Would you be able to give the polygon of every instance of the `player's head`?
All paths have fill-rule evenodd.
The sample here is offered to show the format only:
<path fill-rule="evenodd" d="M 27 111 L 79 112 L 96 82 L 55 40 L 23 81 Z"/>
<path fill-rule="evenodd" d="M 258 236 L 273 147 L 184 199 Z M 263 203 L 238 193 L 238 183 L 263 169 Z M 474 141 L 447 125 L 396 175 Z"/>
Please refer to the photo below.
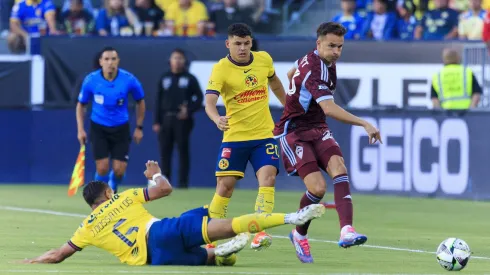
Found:
<path fill-rule="evenodd" d="M 107 183 L 100 181 L 91 181 L 84 187 L 83 192 L 83 196 L 88 205 L 92 208 L 96 208 L 98 204 L 105 201 L 109 199 L 114 195 L 113 191 L 109 186 Z"/>
<path fill-rule="evenodd" d="M 252 45 L 252 33 L 250 28 L 248 25 L 241 23 L 236 23 L 228 26 L 228 38 L 226 41 L 226 47 L 229 49 L 231 58 L 235 61 L 241 63 L 247 63 L 250 59 L 250 53 Z"/>
<path fill-rule="evenodd" d="M 184 51 L 181 49 L 174 49 L 170 57 L 170 63 L 171 71 L 174 73 L 178 73 L 184 71 L 186 66 L 186 57 Z"/>
<path fill-rule="evenodd" d="M 327 22 L 320 25 L 317 30 L 317 49 L 318 53 L 321 58 L 329 63 L 335 62 L 341 55 L 342 50 L 344 42 L 344 36 L 347 32 L 345 28 L 341 24 L 333 22 Z"/>
<path fill-rule="evenodd" d="M 116 72 L 118 68 L 120 59 L 119 58 L 117 51 L 112 47 L 105 47 L 101 52 L 99 60 L 100 67 L 101 67 L 104 73 L 106 73 L 111 74 Z"/>

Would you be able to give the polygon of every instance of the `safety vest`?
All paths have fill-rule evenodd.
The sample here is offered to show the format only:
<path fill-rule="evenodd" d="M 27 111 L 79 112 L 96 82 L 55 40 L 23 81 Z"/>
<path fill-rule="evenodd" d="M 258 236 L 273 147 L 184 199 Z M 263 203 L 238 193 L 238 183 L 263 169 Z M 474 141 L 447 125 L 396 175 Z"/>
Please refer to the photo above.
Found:
<path fill-rule="evenodd" d="M 445 66 L 439 73 L 433 76 L 432 83 L 433 86 L 438 95 L 439 100 L 443 109 L 469 109 L 471 105 L 471 101 L 473 73 L 471 69 L 458 64 L 451 64 Z"/>

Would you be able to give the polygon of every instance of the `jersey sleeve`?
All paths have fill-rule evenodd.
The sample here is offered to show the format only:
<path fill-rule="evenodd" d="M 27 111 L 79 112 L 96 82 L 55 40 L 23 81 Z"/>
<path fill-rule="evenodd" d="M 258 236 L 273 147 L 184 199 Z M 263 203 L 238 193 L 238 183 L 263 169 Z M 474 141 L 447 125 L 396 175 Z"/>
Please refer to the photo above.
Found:
<path fill-rule="evenodd" d="M 268 77 L 269 79 L 275 76 L 275 69 L 273 64 L 273 60 L 271 56 L 267 53 L 265 53 L 267 58 L 268 73 Z"/>
<path fill-rule="evenodd" d="M 55 12 L 56 10 L 55 6 L 52 1 L 48 0 L 44 3 L 44 13 L 46 14 L 51 12 Z"/>
<path fill-rule="evenodd" d="M 71 247 L 77 251 L 80 251 L 91 244 L 91 234 L 87 233 L 87 232 L 84 227 L 83 222 L 78 229 L 74 234 L 72 238 L 68 241 L 68 243 Z"/>
<path fill-rule="evenodd" d="M 12 7 L 10 18 L 10 20 L 16 21 L 20 21 L 20 5 L 21 4 L 17 3 Z"/>
<path fill-rule="evenodd" d="M 311 94 L 317 103 L 319 103 L 324 100 L 332 100 L 333 96 L 332 91 L 327 87 L 327 82 L 329 78 L 328 73 L 328 68 L 321 62 L 319 65 L 312 67 L 310 72 L 306 76 L 307 78 L 305 83 L 305 87 Z"/>
<path fill-rule="evenodd" d="M 132 188 L 122 193 L 127 193 L 127 196 L 130 197 L 140 203 L 143 204 L 149 201 L 148 188 Z"/>
<path fill-rule="evenodd" d="M 218 64 L 215 64 L 213 68 L 211 74 L 206 90 L 206 94 L 215 94 L 219 96 L 223 91 L 222 92 L 223 84 L 223 76 L 222 71 Z"/>
<path fill-rule="evenodd" d="M 92 99 L 93 93 L 91 86 L 91 77 L 89 74 L 84 80 L 82 84 L 80 92 L 78 97 L 78 101 L 82 104 L 86 104 Z"/>
<path fill-rule="evenodd" d="M 144 91 L 141 83 L 137 78 L 133 76 L 130 81 L 131 81 L 130 86 L 130 91 L 132 96 L 135 101 L 139 101 L 143 99 L 144 97 Z"/>

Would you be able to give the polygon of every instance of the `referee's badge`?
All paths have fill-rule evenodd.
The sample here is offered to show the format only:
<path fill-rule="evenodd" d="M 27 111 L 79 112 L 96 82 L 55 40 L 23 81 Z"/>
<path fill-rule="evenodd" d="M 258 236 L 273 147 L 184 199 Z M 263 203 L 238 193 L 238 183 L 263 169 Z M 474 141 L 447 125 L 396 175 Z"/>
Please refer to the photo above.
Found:
<path fill-rule="evenodd" d="M 222 158 L 219 162 L 219 164 L 218 165 L 221 170 L 226 170 L 229 166 L 229 161 L 226 159 Z"/>
<path fill-rule="evenodd" d="M 104 104 L 104 96 L 100 94 L 95 94 L 94 97 L 94 102 L 98 104 Z"/>

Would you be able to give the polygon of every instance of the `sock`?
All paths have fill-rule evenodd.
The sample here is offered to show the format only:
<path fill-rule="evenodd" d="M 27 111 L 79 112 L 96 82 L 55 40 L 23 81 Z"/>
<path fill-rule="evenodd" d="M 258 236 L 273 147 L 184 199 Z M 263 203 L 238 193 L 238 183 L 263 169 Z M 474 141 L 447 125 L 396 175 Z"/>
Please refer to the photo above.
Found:
<path fill-rule="evenodd" d="M 216 193 L 215 193 L 211 202 L 209 206 L 208 212 L 210 218 L 215 218 L 222 219 L 226 218 L 227 214 L 227 210 L 230 198 L 222 197 Z M 212 245 L 216 246 L 217 242 L 216 241 L 211 243 Z"/>
<path fill-rule="evenodd" d="M 274 206 L 274 198 L 275 188 L 273 187 L 259 187 L 259 189 L 255 205 L 255 212 L 258 213 L 272 213 Z"/>
<path fill-rule="evenodd" d="M 265 230 L 265 229 L 274 227 L 288 223 L 288 219 L 287 214 L 275 213 L 270 214 L 262 213 L 255 213 L 241 216 L 233 219 L 232 222 L 232 227 L 233 231 L 237 234 L 246 232 L 255 233 Z"/>
<path fill-rule="evenodd" d="M 100 175 L 96 172 L 95 176 L 95 180 L 100 181 L 107 183 L 108 183 L 109 179 L 109 175 L 108 174 L 106 175 L 100 176 L 102 175 Z"/>
<path fill-rule="evenodd" d="M 308 191 L 306 191 L 300 201 L 300 209 L 312 204 L 316 204 L 320 202 L 322 198 L 323 197 L 318 197 L 314 195 Z M 304 236 L 307 235 L 307 232 L 311 221 L 309 221 L 304 224 L 300 226 L 296 226 L 296 230 L 299 234 Z"/>
<path fill-rule="evenodd" d="M 123 178 L 123 177 L 120 178 L 116 177 L 116 176 L 113 170 L 112 169 L 109 175 L 109 181 L 108 183 L 111 188 L 116 193 L 117 193 L 117 189 L 120 183 L 122 182 Z"/>
<path fill-rule="evenodd" d="M 338 211 L 339 220 L 340 224 L 340 228 L 344 228 L 347 225 L 352 225 L 353 221 L 353 209 L 352 198 L 350 193 L 349 180 L 347 174 L 343 174 L 337 176 L 333 178 L 334 190 L 334 197 L 337 213 Z"/>

